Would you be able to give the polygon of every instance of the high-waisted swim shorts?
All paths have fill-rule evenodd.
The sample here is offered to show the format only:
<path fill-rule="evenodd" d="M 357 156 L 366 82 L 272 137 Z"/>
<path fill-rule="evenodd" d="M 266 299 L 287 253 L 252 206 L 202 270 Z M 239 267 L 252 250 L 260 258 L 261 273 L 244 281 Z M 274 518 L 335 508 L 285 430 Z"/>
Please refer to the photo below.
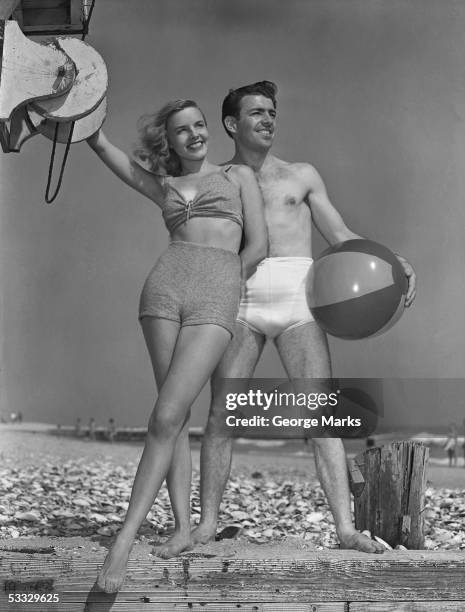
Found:
<path fill-rule="evenodd" d="M 306 281 L 309 270 L 313 262 L 312 258 L 302 257 L 270 257 L 260 262 L 254 275 L 247 280 L 245 295 L 241 301 L 237 321 L 257 333 L 270 338 L 275 338 L 284 332 L 313 321 L 313 317 L 308 307 L 306 297 Z"/>
<path fill-rule="evenodd" d="M 215 324 L 225 328 L 233 335 L 240 297 L 240 278 L 241 268 L 239 256 L 232 252 L 220 248 L 205 246 L 188 242 L 176 241 L 171 243 L 152 269 L 147 278 L 140 297 L 139 318 L 148 317 L 163 318 L 178 322 L 183 326 L 207 324 Z"/>

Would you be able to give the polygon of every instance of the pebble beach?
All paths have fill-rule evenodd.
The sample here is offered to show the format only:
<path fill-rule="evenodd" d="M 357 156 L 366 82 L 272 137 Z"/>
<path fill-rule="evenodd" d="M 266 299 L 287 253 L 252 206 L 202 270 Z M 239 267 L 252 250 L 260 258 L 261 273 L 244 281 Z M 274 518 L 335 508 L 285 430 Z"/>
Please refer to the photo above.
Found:
<path fill-rule="evenodd" d="M 0 426 L 0 539 L 52 537 L 79 537 L 106 546 L 122 523 L 128 503 L 133 480 L 142 448 L 141 444 L 111 443 L 56 436 L 43 432 L 24 431 Z M 231 476 L 222 504 L 219 529 L 231 524 L 241 526 L 240 539 L 243 543 L 267 545 L 294 540 L 318 549 L 338 547 L 333 520 L 323 492 L 317 480 L 312 452 L 277 453 L 271 448 L 249 452 L 238 447 L 235 451 Z M 428 469 L 425 505 L 425 548 L 432 550 L 465 550 L 465 470 L 461 463 L 454 469 L 433 458 Z M 139 533 L 137 543 L 146 544 L 158 541 L 170 534 L 173 524 L 167 489 L 163 487 Z M 193 479 L 191 501 L 192 525 L 197 524 L 200 514 L 199 487 L 199 445 L 193 445 Z"/>

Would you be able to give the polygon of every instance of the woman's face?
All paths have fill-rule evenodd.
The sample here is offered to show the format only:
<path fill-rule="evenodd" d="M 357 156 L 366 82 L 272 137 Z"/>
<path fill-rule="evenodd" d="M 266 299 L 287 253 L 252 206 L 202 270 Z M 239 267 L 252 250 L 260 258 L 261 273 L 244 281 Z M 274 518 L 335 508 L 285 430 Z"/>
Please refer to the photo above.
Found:
<path fill-rule="evenodd" d="M 167 134 L 169 145 L 177 154 L 181 160 L 200 161 L 206 157 L 208 145 L 208 130 L 203 116 L 200 110 L 195 107 L 189 107 L 175 113 L 168 119 L 167 126 Z"/>

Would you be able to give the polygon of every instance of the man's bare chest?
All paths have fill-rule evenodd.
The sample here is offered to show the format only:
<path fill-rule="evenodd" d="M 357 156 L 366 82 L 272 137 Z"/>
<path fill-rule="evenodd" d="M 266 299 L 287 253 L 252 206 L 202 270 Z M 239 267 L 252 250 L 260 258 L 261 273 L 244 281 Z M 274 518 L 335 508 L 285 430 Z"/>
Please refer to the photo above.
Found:
<path fill-rule="evenodd" d="M 289 212 L 296 211 L 303 206 L 307 207 L 306 200 L 306 194 L 303 186 L 296 181 L 289 178 L 273 177 L 268 176 L 263 178 L 259 176 L 258 181 L 264 202 L 265 208 L 285 212 Z"/>

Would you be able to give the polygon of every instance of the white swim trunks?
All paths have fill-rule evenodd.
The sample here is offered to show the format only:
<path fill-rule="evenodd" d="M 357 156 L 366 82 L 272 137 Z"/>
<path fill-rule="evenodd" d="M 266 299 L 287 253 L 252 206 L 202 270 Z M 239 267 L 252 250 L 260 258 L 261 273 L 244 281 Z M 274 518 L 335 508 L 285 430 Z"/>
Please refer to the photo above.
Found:
<path fill-rule="evenodd" d="M 286 331 L 314 320 L 307 304 L 306 295 L 306 282 L 308 271 L 314 260 L 306 257 L 273 257 L 264 259 L 258 266 L 254 275 L 247 280 L 245 297 L 241 300 L 237 322 L 266 337 L 275 338 Z"/>

